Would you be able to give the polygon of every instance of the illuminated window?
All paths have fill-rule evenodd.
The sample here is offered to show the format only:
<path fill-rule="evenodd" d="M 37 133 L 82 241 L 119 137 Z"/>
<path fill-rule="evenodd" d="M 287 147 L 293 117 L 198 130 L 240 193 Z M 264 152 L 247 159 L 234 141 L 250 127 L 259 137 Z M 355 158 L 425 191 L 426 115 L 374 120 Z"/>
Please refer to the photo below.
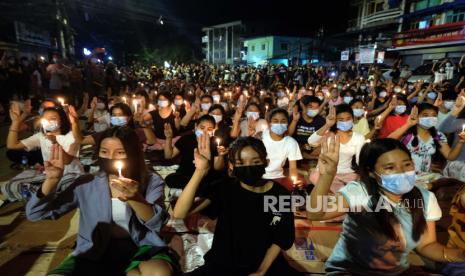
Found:
<path fill-rule="evenodd" d="M 465 20 L 465 10 L 463 7 L 462 9 L 458 9 L 450 11 L 447 12 L 447 17 L 446 22 L 449 23 L 453 23 L 463 21 Z"/>
<path fill-rule="evenodd" d="M 420 21 L 418 27 L 420 29 L 424 29 L 428 27 L 428 23 L 425 19 L 424 21 Z"/>

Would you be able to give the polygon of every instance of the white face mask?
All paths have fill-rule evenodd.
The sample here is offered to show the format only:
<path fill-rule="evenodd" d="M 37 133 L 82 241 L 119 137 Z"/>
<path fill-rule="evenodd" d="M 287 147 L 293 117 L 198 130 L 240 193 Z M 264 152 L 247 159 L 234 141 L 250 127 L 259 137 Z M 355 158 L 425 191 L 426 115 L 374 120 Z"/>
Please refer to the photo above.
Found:
<path fill-rule="evenodd" d="M 258 113 L 260 112 L 246 112 L 246 114 L 247 118 L 255 120 L 259 119 L 260 114 Z"/>
<path fill-rule="evenodd" d="M 42 120 L 42 125 L 43 129 L 47 132 L 53 132 L 60 128 L 60 124 L 56 121 L 55 120 L 51 121 L 49 121 L 45 119 Z"/>
<path fill-rule="evenodd" d="M 106 109 L 105 108 L 105 104 L 100 102 L 98 104 L 97 102 L 96 108 L 100 110 Z"/>
<path fill-rule="evenodd" d="M 221 96 L 219 95 L 213 95 L 212 97 L 215 103 L 219 103 L 221 98 Z"/>
<path fill-rule="evenodd" d="M 163 108 L 168 106 L 169 105 L 169 101 L 163 100 L 158 100 L 158 106 Z"/>

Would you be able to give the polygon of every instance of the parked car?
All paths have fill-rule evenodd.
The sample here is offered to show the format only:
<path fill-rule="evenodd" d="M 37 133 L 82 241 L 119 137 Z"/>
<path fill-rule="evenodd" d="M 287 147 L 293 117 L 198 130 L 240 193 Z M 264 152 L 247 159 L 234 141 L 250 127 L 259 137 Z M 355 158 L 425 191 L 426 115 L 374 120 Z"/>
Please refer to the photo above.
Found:
<path fill-rule="evenodd" d="M 433 64 L 431 63 L 427 63 L 418 67 L 412 71 L 412 76 L 407 81 L 411 83 L 423 80 L 425 83 L 429 83 L 433 81 L 433 75 L 431 71 Z"/>

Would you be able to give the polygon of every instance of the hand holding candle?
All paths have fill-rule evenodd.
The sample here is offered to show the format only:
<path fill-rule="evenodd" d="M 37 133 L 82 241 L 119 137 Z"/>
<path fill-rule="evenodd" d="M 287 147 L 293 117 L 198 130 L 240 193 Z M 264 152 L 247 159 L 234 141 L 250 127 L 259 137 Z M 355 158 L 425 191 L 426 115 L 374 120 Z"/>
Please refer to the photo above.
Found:
<path fill-rule="evenodd" d="M 122 174 L 123 162 L 119 160 L 115 162 L 115 167 L 117 168 L 118 172 L 118 177 L 121 178 L 122 176 Z"/>
<path fill-rule="evenodd" d="M 65 106 L 65 102 L 63 98 L 62 97 L 58 97 L 57 100 L 60 102 L 61 106 Z"/>
<path fill-rule="evenodd" d="M 221 139 L 220 138 L 216 138 L 216 142 L 218 147 L 220 146 Z"/>

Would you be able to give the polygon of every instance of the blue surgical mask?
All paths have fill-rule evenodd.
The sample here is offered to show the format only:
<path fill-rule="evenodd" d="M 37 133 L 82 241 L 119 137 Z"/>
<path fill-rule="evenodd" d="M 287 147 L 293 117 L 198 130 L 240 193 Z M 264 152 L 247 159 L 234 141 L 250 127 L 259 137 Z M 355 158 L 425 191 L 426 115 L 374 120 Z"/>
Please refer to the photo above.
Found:
<path fill-rule="evenodd" d="M 419 119 L 419 125 L 424 128 L 427 129 L 429 129 L 433 127 L 436 127 L 438 123 L 438 118 L 436 117 L 422 117 L 420 118 Z"/>
<path fill-rule="evenodd" d="M 435 100 L 437 96 L 438 95 L 434 92 L 429 92 L 427 95 L 428 98 L 432 100 Z"/>
<path fill-rule="evenodd" d="M 404 105 L 399 105 L 395 107 L 395 113 L 400 114 L 401 114 L 405 113 L 406 109 L 406 106 Z"/>
<path fill-rule="evenodd" d="M 365 111 L 363 110 L 365 109 L 353 109 L 354 116 L 357 117 L 361 117 L 363 116 Z"/>
<path fill-rule="evenodd" d="M 348 131 L 352 129 L 353 125 L 353 121 L 351 120 L 349 121 L 338 121 L 336 125 L 337 129 L 341 130 L 342 131 Z"/>
<path fill-rule="evenodd" d="M 312 118 L 318 115 L 319 111 L 319 109 L 308 109 L 307 111 L 307 115 Z"/>
<path fill-rule="evenodd" d="M 449 110 L 452 110 L 455 104 L 455 102 L 453 101 L 444 101 L 444 107 Z"/>
<path fill-rule="evenodd" d="M 127 117 L 125 116 L 111 116 L 110 118 L 110 122 L 112 126 L 123 126 L 127 125 Z"/>
<path fill-rule="evenodd" d="M 274 133 L 278 135 L 282 135 L 287 131 L 288 127 L 288 125 L 286 124 L 271 124 L 271 131 Z"/>
<path fill-rule="evenodd" d="M 401 195 L 405 194 L 409 192 L 413 189 L 415 185 L 416 177 L 415 171 L 410 171 L 408 172 L 395 174 L 379 175 L 381 179 L 381 186 L 386 190 L 392 193 L 397 195 Z"/>
<path fill-rule="evenodd" d="M 385 91 L 383 91 L 379 93 L 379 97 L 381 98 L 385 98 L 387 96 L 387 92 Z"/>
<path fill-rule="evenodd" d="M 182 100 L 176 99 L 178 100 L 174 100 L 174 104 L 177 106 L 182 106 L 183 102 L 183 100 Z"/>
<path fill-rule="evenodd" d="M 211 103 L 202 103 L 201 106 L 202 110 L 209 110 L 211 106 Z"/>
<path fill-rule="evenodd" d="M 349 104 L 353 99 L 353 97 L 347 96 L 346 95 L 343 99 L 344 103 Z"/>
<path fill-rule="evenodd" d="M 212 97 L 215 103 L 216 101 L 216 103 L 220 102 L 221 96 L 219 95 L 213 95 Z"/>
<path fill-rule="evenodd" d="M 255 120 L 259 119 L 260 115 L 259 112 L 246 112 L 246 115 L 248 119 L 252 119 Z"/>
<path fill-rule="evenodd" d="M 169 101 L 163 100 L 158 100 L 158 106 L 163 108 L 168 106 L 169 105 Z"/>
<path fill-rule="evenodd" d="M 279 97 L 284 97 L 285 94 L 283 93 L 285 92 L 279 91 L 277 93 L 278 98 Z"/>
<path fill-rule="evenodd" d="M 204 132 L 202 130 L 198 129 L 196 129 L 195 132 L 196 137 L 199 138 L 204 135 Z"/>

